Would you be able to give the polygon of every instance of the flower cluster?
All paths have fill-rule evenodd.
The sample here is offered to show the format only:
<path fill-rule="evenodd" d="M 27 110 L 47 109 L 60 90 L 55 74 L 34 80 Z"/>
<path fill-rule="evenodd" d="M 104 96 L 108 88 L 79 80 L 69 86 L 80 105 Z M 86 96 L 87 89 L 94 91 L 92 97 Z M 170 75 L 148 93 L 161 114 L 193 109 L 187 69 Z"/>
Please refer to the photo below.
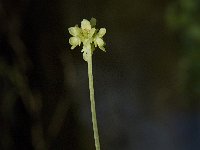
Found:
<path fill-rule="evenodd" d="M 103 38 L 104 34 L 105 36 L 106 30 L 105 28 L 102 28 L 99 30 L 95 28 L 96 24 L 96 20 L 97 19 L 93 18 L 89 21 L 87 19 L 83 19 L 83 20 L 81 23 L 81 27 L 78 27 L 78 25 L 74 26 L 76 27 L 71 27 L 68 29 L 70 34 L 74 37 L 72 37 L 69 39 L 69 43 L 72 45 L 71 49 L 73 49 L 77 46 L 80 46 L 82 42 L 83 46 L 83 48 L 81 52 L 83 52 L 83 58 L 86 62 L 87 61 L 89 56 L 92 55 L 93 52 L 95 48 L 96 47 L 98 46 L 101 50 L 105 51 L 104 45 L 105 47 L 105 41 L 104 43 Z"/>

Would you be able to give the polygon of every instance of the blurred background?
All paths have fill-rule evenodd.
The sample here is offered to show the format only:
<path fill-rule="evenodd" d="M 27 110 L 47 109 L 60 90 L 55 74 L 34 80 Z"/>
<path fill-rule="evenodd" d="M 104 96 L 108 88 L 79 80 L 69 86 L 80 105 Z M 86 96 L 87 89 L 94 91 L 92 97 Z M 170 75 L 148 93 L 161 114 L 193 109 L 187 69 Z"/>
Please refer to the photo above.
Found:
<path fill-rule="evenodd" d="M 200 13 L 200 0 L 80 0 L 0 0 L 0 150 L 94 150 L 94 144 L 90 108 L 87 71 L 87 64 L 82 58 L 81 47 L 71 51 L 68 42 L 69 37 L 68 28 L 80 23 L 83 18 L 88 19 L 94 16 L 97 20 L 97 27 L 104 27 L 108 30 L 105 36 L 107 53 L 97 50 L 93 56 L 94 61 L 93 68 L 97 116 L 102 150 L 200 150 L 200 144 Z"/>

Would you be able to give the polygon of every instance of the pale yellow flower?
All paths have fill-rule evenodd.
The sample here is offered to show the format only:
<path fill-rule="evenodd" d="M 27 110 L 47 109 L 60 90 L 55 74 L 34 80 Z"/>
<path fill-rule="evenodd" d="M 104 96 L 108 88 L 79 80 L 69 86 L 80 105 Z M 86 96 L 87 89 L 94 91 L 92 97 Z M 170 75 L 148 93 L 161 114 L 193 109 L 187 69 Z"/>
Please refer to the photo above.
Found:
<path fill-rule="evenodd" d="M 87 56 L 91 54 L 92 55 L 94 48 L 98 46 L 101 50 L 105 51 L 105 47 L 104 49 L 105 43 L 103 39 L 104 34 L 105 36 L 106 30 L 105 28 L 102 28 L 98 31 L 95 27 L 96 23 L 96 19 L 94 18 L 92 18 L 89 22 L 87 19 L 83 19 L 83 20 L 81 23 L 81 27 L 79 27 L 76 25 L 75 27 L 71 27 L 68 29 L 70 34 L 74 37 L 72 37 L 69 39 L 69 43 L 72 45 L 71 49 L 73 49 L 77 46 L 80 46 L 82 42 L 83 44 L 83 48 L 82 50 L 83 54 L 83 58 L 86 62 L 87 60 Z"/>

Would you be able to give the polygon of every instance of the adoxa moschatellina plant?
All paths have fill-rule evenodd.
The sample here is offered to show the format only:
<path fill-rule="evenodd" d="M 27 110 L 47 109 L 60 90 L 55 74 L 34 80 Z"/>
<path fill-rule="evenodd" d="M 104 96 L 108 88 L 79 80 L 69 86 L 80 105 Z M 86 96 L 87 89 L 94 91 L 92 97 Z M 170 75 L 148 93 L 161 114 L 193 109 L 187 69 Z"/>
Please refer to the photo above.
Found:
<path fill-rule="evenodd" d="M 94 94 L 93 80 L 92 65 L 92 55 L 96 47 L 98 47 L 103 51 L 105 51 L 104 45 L 105 47 L 105 41 L 104 43 L 103 38 L 104 34 L 105 36 L 106 30 L 105 28 L 97 29 L 95 28 L 96 24 L 96 19 L 92 17 L 90 21 L 86 20 L 88 19 L 83 19 L 83 21 L 81 23 L 81 27 L 78 27 L 78 24 L 77 26 L 68 28 L 69 32 L 72 36 L 69 40 L 69 42 L 72 46 L 71 45 L 71 49 L 73 49 L 77 46 L 81 46 L 81 43 L 83 47 L 81 52 L 83 52 L 83 59 L 87 62 L 88 66 L 88 71 L 89 85 L 90 95 L 91 107 L 92 119 L 94 135 L 95 144 L 96 150 L 100 150 L 100 146 L 98 130 L 96 115 L 95 103 Z"/>

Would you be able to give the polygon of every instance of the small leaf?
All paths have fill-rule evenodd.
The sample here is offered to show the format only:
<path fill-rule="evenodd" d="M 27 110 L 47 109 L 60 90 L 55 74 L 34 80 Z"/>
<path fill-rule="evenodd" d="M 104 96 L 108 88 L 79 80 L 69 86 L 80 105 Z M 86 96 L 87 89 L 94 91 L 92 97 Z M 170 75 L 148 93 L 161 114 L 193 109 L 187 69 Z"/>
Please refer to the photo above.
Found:
<path fill-rule="evenodd" d="M 95 18 L 92 17 L 90 21 L 92 27 L 95 27 L 96 26 L 96 22 L 97 22 Z"/>

